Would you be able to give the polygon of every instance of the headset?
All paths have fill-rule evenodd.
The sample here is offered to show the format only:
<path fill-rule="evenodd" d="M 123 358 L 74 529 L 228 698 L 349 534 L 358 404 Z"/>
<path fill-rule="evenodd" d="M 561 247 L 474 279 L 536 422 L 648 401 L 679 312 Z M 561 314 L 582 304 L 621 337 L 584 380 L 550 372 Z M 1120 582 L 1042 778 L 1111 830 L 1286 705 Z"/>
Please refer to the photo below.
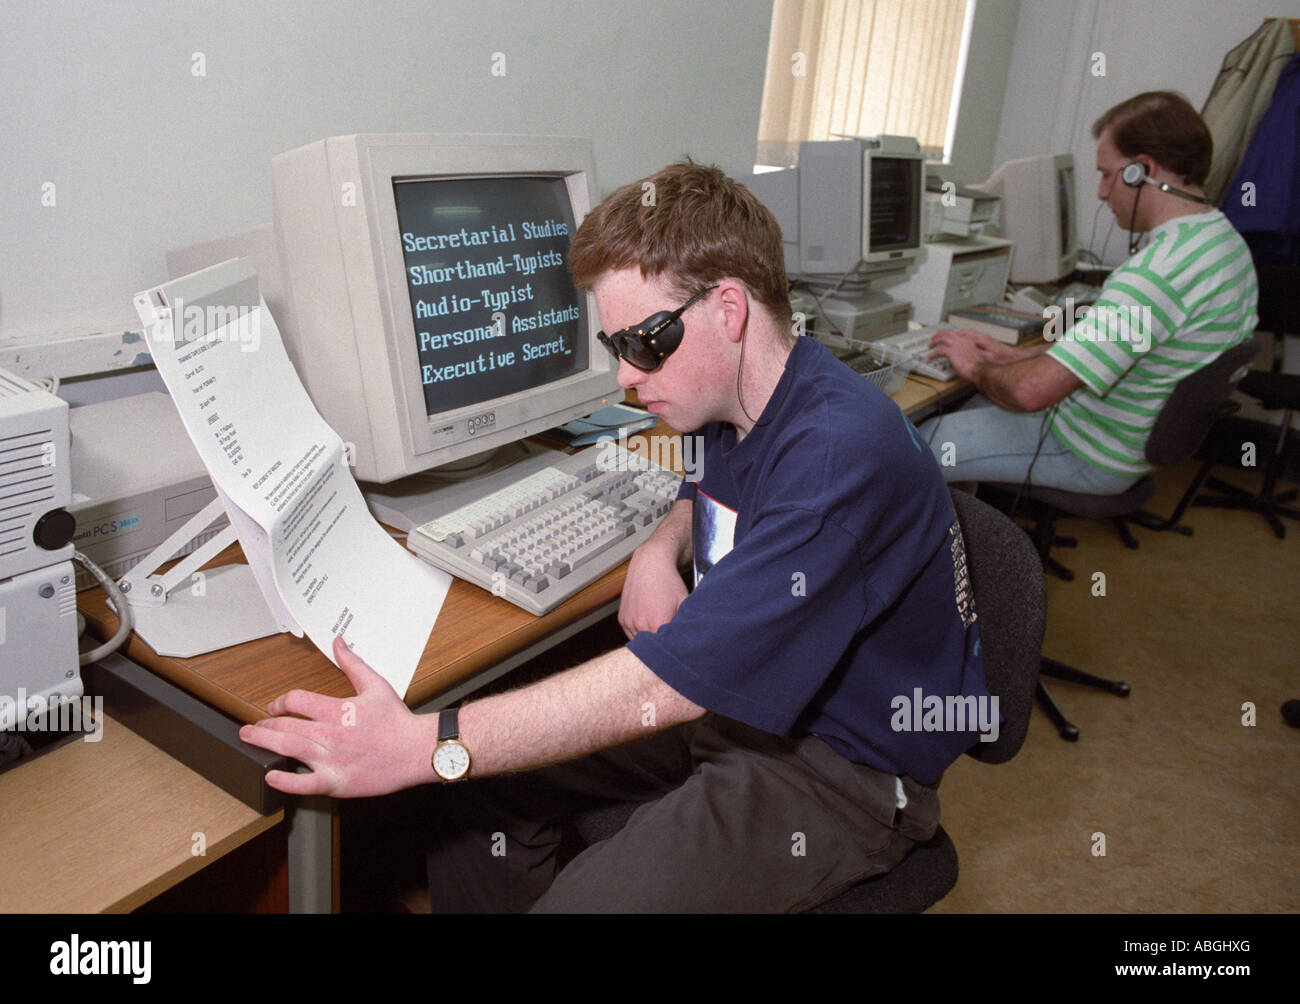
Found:
<path fill-rule="evenodd" d="M 1121 176 L 1122 181 L 1130 187 L 1138 188 L 1144 184 L 1150 184 L 1167 193 L 1205 205 L 1214 205 L 1211 199 L 1196 195 L 1163 182 L 1158 182 L 1149 176 L 1145 165 L 1139 161 L 1132 161 L 1122 169 Z"/>
<path fill-rule="evenodd" d="M 1128 228 L 1130 234 L 1128 251 L 1130 256 L 1134 254 L 1143 236 L 1134 232 L 1133 228 L 1136 218 L 1137 208 L 1143 186 L 1149 184 L 1164 192 L 1201 204 L 1214 206 L 1211 200 L 1175 187 L 1165 182 L 1159 182 L 1148 176 L 1146 165 L 1139 161 L 1132 161 L 1123 168 L 1120 175 L 1121 179 L 1127 186 L 1137 189 Z"/>

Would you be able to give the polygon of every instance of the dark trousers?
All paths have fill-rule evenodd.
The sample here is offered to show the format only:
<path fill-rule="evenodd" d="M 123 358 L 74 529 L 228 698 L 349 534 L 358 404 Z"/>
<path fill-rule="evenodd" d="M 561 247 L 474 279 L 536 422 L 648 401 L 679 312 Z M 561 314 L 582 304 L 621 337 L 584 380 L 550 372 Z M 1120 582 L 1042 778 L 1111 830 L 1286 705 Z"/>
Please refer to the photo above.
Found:
<path fill-rule="evenodd" d="M 434 842 L 427 859 L 432 912 L 783 912 L 809 909 L 865 878 L 892 869 L 914 844 L 932 836 L 939 820 L 937 791 L 905 777 L 901 780 L 907 806 L 899 809 L 896 777 L 845 760 L 817 737 L 786 740 L 711 714 L 697 721 L 572 762 L 528 773 L 440 787 L 432 793 Z M 563 817 L 589 806 L 628 801 L 641 803 L 620 832 L 593 845 L 559 868 Z"/>

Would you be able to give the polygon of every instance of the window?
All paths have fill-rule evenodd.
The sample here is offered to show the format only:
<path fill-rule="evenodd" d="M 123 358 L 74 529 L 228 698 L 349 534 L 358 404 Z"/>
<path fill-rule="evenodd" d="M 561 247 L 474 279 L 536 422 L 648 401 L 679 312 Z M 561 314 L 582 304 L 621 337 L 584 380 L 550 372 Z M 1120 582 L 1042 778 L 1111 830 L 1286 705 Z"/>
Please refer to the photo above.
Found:
<path fill-rule="evenodd" d="M 787 166 L 796 163 L 798 142 L 887 133 L 917 137 L 923 151 L 935 159 L 946 156 L 952 133 L 951 120 L 955 111 L 974 0 L 775 0 L 758 139 L 757 164 Z"/>

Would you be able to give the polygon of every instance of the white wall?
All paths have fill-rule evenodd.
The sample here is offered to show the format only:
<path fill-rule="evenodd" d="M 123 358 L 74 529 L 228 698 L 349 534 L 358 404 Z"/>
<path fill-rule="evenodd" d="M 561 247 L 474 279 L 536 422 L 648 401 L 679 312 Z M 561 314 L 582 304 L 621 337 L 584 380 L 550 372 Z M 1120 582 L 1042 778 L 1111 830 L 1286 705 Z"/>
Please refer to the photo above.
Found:
<path fill-rule="evenodd" d="M 972 182 L 987 178 L 995 165 L 996 144 L 1016 38 L 1019 13 L 1022 6 L 1021 0 L 976 0 L 976 4 L 951 155 L 951 168 L 940 172 L 944 178 Z"/>
<path fill-rule="evenodd" d="M 593 138 L 601 193 L 688 154 L 737 174 L 752 165 L 771 13 L 771 0 L 732 0 L 726 5 L 683 0 L 515 0 L 233 0 L 134 0 L 130 2 L 0 0 L 0 344 L 42 335 L 139 327 L 129 306 L 132 293 L 165 279 L 164 251 L 270 220 L 270 156 L 325 136 L 367 131 L 499 132 L 577 135 Z M 193 76 L 193 53 L 203 53 L 207 75 Z M 505 76 L 490 73 L 496 52 L 505 53 Z M 45 184 L 54 185 L 55 205 L 41 205 Z"/>
<path fill-rule="evenodd" d="M 1091 124 L 1108 108 L 1142 91 L 1165 89 L 1182 92 L 1197 110 L 1204 104 L 1227 51 L 1254 32 L 1266 16 L 1300 16 L 1298 0 L 1100 0 L 1022 0 L 996 147 L 996 162 L 1047 152 L 1072 152 L 1076 160 L 1081 242 L 1087 248 L 1096 209 L 1095 143 L 1090 134 Z M 1116 227 L 1106 257 L 1109 263 L 1117 263 L 1126 253 L 1126 235 Z M 1114 217 L 1104 209 L 1097 218 L 1096 251 Z M 1104 55 L 1104 76 L 1093 75 L 1094 52 Z"/>

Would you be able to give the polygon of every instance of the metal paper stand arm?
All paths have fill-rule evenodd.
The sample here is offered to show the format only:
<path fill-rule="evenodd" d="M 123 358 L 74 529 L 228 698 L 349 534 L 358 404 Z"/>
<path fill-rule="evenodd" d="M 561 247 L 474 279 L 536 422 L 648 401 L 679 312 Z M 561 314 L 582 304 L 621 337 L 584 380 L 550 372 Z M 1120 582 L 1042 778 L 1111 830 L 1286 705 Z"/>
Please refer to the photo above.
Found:
<path fill-rule="evenodd" d="M 134 605 L 161 605 L 166 603 L 167 597 L 177 584 L 188 579 L 191 574 L 237 540 L 237 534 L 232 526 L 227 527 L 164 574 L 154 575 L 160 566 L 175 558 L 180 550 L 193 539 L 209 529 L 218 519 L 225 515 L 225 508 L 220 498 L 216 498 L 171 535 L 125 575 L 119 585 Z"/>
<path fill-rule="evenodd" d="M 199 583 L 189 589 L 177 588 L 211 559 L 239 538 L 234 527 L 227 527 L 164 574 L 156 574 L 158 568 L 225 514 L 224 503 L 217 497 L 181 527 L 123 577 L 120 584 L 136 617 L 136 632 L 161 656 L 190 657 L 281 632 L 248 564 L 222 565 L 205 573 Z"/>

